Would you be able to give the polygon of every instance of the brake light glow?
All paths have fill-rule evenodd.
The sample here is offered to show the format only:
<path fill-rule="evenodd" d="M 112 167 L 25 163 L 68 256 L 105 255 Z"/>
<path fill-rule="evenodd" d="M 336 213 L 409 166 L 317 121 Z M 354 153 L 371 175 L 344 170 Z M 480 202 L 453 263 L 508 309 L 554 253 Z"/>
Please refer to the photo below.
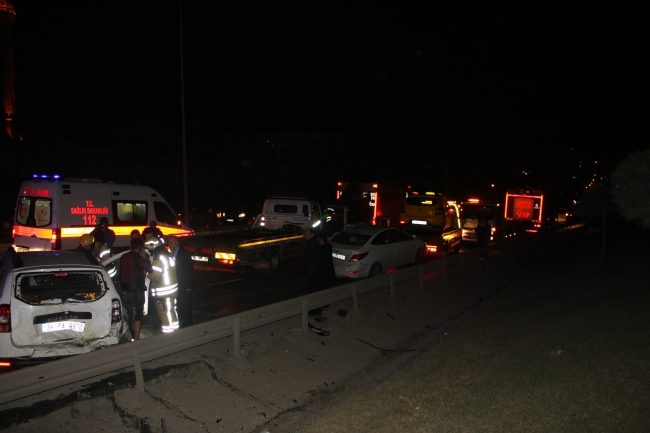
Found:
<path fill-rule="evenodd" d="M 369 253 L 365 252 L 367 253 L 354 254 L 356 255 L 351 256 L 349 262 L 358 262 L 368 255 Z"/>
<path fill-rule="evenodd" d="M 480 201 L 479 199 L 471 198 L 468 201 L 471 203 L 479 203 Z"/>
<path fill-rule="evenodd" d="M 6 304 L 2 304 L 0 307 L 0 332 L 11 332 L 11 322 L 10 305 Z"/>
<path fill-rule="evenodd" d="M 0 361 L 0 367 L 4 367 L 5 368 L 13 366 L 11 365 L 13 364 L 9 361 Z"/>
<path fill-rule="evenodd" d="M 51 249 L 54 250 L 61 250 L 61 228 L 51 229 Z"/>
<path fill-rule="evenodd" d="M 435 245 L 428 245 L 428 244 L 426 245 L 427 253 L 437 253 L 437 246 Z"/>

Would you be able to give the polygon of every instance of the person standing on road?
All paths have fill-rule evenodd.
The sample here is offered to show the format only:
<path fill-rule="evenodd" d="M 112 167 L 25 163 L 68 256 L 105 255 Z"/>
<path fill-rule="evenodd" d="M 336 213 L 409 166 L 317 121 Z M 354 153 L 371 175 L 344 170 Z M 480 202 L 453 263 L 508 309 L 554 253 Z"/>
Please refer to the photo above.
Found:
<path fill-rule="evenodd" d="M 194 270 L 192 260 L 188 252 L 181 248 L 179 240 L 176 236 L 168 236 L 167 240 L 173 257 L 175 261 L 175 266 L 178 284 L 178 294 L 176 300 L 176 307 L 178 315 L 179 327 L 181 328 L 193 325 L 192 308 L 192 292 L 196 285 L 194 275 Z"/>
<path fill-rule="evenodd" d="M 162 243 L 164 243 L 163 239 L 163 235 L 162 231 L 158 228 L 157 227 L 157 223 L 155 220 L 151 220 L 153 221 L 150 221 L 150 225 L 144 229 L 143 230 L 141 236 L 143 239 L 147 239 L 148 236 L 152 236 L 157 239 Z"/>
<path fill-rule="evenodd" d="M 327 243 L 327 238 L 325 234 L 320 231 L 317 235 L 317 239 L 320 244 L 317 271 L 318 289 L 321 290 L 333 287 L 336 285 L 336 276 L 334 266 L 332 253 L 333 253 L 331 244 Z M 326 305 L 321 308 L 322 311 L 328 311 L 330 305 Z"/>
<path fill-rule="evenodd" d="M 217 220 L 216 216 L 212 207 L 208 207 L 207 213 L 205 217 L 205 228 L 208 230 L 213 230 L 216 228 Z"/>
<path fill-rule="evenodd" d="M 325 234 L 321 232 L 319 232 L 316 237 L 320 245 L 317 266 L 318 289 L 320 290 L 330 288 L 336 285 L 336 277 L 332 253 L 332 246 L 327 241 Z"/>
<path fill-rule="evenodd" d="M 306 242 L 303 258 L 303 271 L 307 279 L 307 293 L 312 293 L 316 291 L 318 287 L 318 274 L 317 276 L 318 267 L 320 244 L 311 228 L 307 228 L 304 232 L 304 238 Z"/>
<path fill-rule="evenodd" d="M 102 244 L 106 244 L 111 254 L 113 253 L 113 247 L 116 237 L 115 232 L 109 228 L 109 222 L 107 217 L 101 217 L 97 227 L 89 234 L 93 235 L 95 242 Z"/>
<path fill-rule="evenodd" d="M 131 250 L 120 258 L 120 268 L 121 272 L 120 287 L 121 295 L 124 306 L 127 312 L 134 341 L 139 339 L 144 308 L 146 287 L 145 278 L 147 272 L 153 272 L 152 266 L 148 259 L 148 255 L 144 249 L 144 242 L 140 239 L 135 238 L 130 240 L 130 246 Z"/>

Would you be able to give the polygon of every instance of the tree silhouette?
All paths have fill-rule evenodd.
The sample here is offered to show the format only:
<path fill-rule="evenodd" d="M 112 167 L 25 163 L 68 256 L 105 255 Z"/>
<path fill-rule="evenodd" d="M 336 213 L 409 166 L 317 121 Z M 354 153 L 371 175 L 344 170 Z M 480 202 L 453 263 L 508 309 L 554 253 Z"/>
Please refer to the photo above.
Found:
<path fill-rule="evenodd" d="M 616 204 L 622 216 L 627 220 L 637 222 L 641 227 L 650 228 L 650 149 L 647 150 L 630 153 L 619 162 L 615 168 L 612 180 L 612 194 L 614 203 Z"/>
<path fill-rule="evenodd" d="M 574 212 L 576 215 L 590 218 L 594 218 L 602 221 L 602 245 L 600 261 L 604 261 L 606 246 L 606 226 L 607 214 L 615 210 L 612 201 L 611 188 L 603 185 L 595 185 L 588 188 L 579 196 L 579 200 Z"/>

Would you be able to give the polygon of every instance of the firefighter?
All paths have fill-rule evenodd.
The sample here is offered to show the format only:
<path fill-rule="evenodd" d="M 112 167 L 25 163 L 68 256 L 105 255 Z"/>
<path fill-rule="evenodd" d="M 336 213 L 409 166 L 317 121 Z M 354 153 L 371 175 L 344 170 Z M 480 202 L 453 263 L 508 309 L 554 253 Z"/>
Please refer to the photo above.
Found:
<path fill-rule="evenodd" d="M 93 235 L 86 233 L 79 238 L 79 244 L 76 251 L 83 253 L 88 259 L 91 263 L 95 264 L 99 264 L 98 260 L 92 253 L 93 247 L 94 249 L 95 241 Z"/>
<path fill-rule="evenodd" d="M 154 274 L 149 276 L 151 283 L 149 287 L 151 298 L 154 304 L 161 323 L 161 329 L 163 333 L 170 333 L 179 328 L 179 323 L 176 308 L 176 300 L 178 293 L 178 287 L 174 260 L 163 245 L 157 245 L 150 253 L 153 259 L 152 265 L 154 270 Z M 148 248 L 157 244 L 150 233 L 145 244 Z"/>

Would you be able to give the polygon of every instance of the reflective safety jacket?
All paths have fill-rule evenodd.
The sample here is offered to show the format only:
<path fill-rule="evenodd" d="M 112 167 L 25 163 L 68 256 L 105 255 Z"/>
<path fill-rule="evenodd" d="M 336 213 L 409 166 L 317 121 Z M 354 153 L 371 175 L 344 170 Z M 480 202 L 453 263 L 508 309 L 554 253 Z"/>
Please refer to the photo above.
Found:
<path fill-rule="evenodd" d="M 152 279 L 151 290 L 151 295 L 155 297 L 165 297 L 170 296 L 178 291 L 178 285 L 174 259 L 163 252 L 154 256 L 154 262 L 152 266 L 155 273 L 160 273 L 160 277 L 153 281 Z"/>

